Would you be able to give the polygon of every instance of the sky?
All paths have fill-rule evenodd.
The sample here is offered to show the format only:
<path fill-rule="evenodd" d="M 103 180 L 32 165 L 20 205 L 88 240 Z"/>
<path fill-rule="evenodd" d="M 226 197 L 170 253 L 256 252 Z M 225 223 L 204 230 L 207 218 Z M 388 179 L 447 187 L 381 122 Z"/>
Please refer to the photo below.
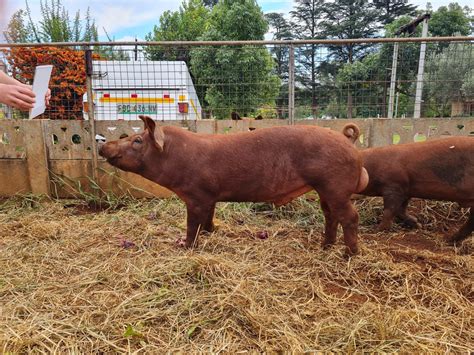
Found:
<path fill-rule="evenodd" d="M 81 18 L 83 18 L 88 7 L 98 27 L 100 40 L 107 40 L 104 29 L 106 30 L 110 37 L 116 41 L 122 41 L 133 40 L 137 37 L 140 40 L 144 40 L 145 35 L 153 30 L 153 26 L 157 23 L 160 16 L 164 11 L 169 10 L 173 11 L 177 10 L 182 2 L 181 0 L 171 0 L 167 1 L 151 0 L 62 0 L 62 4 L 67 8 L 72 19 L 78 9 L 81 13 Z M 25 9 L 25 0 L 0 0 L 0 30 L 3 32 L 12 14 L 19 9 Z M 293 7 L 293 0 L 256 0 L 264 12 L 271 12 L 288 13 Z M 38 17 L 40 0 L 28 0 L 33 16 L 33 20 Z M 448 0 L 431 0 L 434 9 L 452 2 Z M 409 2 L 418 5 L 421 9 L 426 8 L 427 0 L 413 0 Z M 457 1 L 460 5 L 472 5 L 472 0 L 461 0 Z"/>

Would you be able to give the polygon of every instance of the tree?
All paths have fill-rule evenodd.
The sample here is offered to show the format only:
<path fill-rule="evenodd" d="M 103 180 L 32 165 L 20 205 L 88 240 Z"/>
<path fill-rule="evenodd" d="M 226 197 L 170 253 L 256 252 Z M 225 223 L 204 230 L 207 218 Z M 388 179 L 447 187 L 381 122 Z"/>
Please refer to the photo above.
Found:
<path fill-rule="evenodd" d="M 195 41 L 203 34 L 206 28 L 210 10 L 205 6 L 202 0 L 184 0 L 178 11 L 166 11 L 160 16 L 159 25 L 155 25 L 152 32 L 145 36 L 147 41 Z M 183 60 L 189 64 L 190 59 L 188 47 L 155 46 L 153 47 L 146 46 L 145 51 L 148 59 L 155 60 Z"/>
<path fill-rule="evenodd" d="M 464 77 L 463 79 L 463 83 L 461 87 L 461 91 L 462 97 L 466 100 L 473 101 L 474 99 L 474 69 L 468 71 Z"/>
<path fill-rule="evenodd" d="M 380 29 L 380 24 L 378 20 L 380 12 L 372 2 L 364 0 L 338 0 L 326 4 L 325 17 L 321 24 L 325 34 L 330 39 L 344 39 L 367 38 L 375 37 Z M 352 62 L 365 56 L 372 44 L 361 44 L 349 43 L 345 45 L 330 46 L 329 50 L 332 58 L 342 63 Z"/>
<path fill-rule="evenodd" d="M 6 31 L 5 32 L 5 37 L 9 43 L 25 43 L 30 42 L 30 34 L 25 23 L 26 11 L 21 9 L 15 12 L 12 16 L 9 23 Z"/>
<path fill-rule="evenodd" d="M 390 24 L 397 18 L 408 15 L 412 16 L 416 15 L 417 6 L 415 5 L 408 4 L 404 1 L 384 0 L 373 0 L 375 8 L 380 10 L 380 22 L 384 25 Z"/>
<path fill-rule="evenodd" d="M 46 2 L 40 1 L 41 19 L 37 24 L 33 22 L 28 1 L 26 1 L 26 10 L 19 10 L 13 14 L 8 26 L 6 33 L 6 37 L 9 42 L 21 42 L 28 43 L 35 42 L 39 43 L 60 42 L 98 41 L 98 34 L 94 19 L 92 20 L 88 9 L 84 20 L 85 26 L 81 25 L 80 11 L 77 11 L 72 22 L 68 12 L 62 4 L 60 0 L 44 0 Z"/>
<path fill-rule="evenodd" d="M 195 77 L 198 86 L 202 86 L 205 102 L 217 118 L 224 118 L 230 116 L 231 111 L 238 110 L 241 115 L 248 115 L 261 105 L 273 104 L 278 94 L 279 80 L 274 73 L 274 63 L 268 50 L 263 47 L 244 46 L 240 47 L 230 46 L 220 46 L 213 48 L 194 48 L 191 53 L 191 70 Z M 206 30 L 200 39 L 205 40 L 263 40 L 264 36 L 268 29 L 268 25 L 260 8 L 254 0 L 221 0 L 213 7 Z"/>
<path fill-rule="evenodd" d="M 45 2 L 40 1 L 41 17 L 37 23 L 33 22 L 28 1 L 26 1 L 26 10 L 21 9 L 14 13 L 9 23 L 6 33 L 6 38 L 9 43 L 32 43 L 69 42 L 98 42 L 98 31 L 95 22 L 92 18 L 88 9 L 83 20 L 78 9 L 72 22 L 65 7 L 62 5 L 61 0 L 45 0 Z M 103 58 L 114 60 L 128 60 L 128 55 L 122 51 L 116 51 L 113 46 L 104 46 L 100 47 L 95 47 L 95 52 Z"/>
<path fill-rule="evenodd" d="M 287 103 L 287 97 L 288 91 L 285 87 L 288 85 L 289 67 L 289 50 L 288 46 L 273 46 L 270 50 L 275 62 L 275 71 L 277 75 L 282 81 L 279 95 L 276 100 L 277 112 L 277 118 L 284 118 L 283 112 L 283 108 Z M 291 25 L 281 13 L 268 13 L 264 15 L 270 26 L 273 40 L 290 40 L 294 38 Z"/>
<path fill-rule="evenodd" d="M 433 115 L 444 117 L 451 115 L 451 106 L 453 102 L 462 102 L 474 97 L 473 83 L 474 65 L 474 52 L 471 47 L 470 43 L 455 43 L 450 44 L 440 52 L 433 52 L 428 58 L 426 62 L 425 91 L 425 100 L 428 104 L 428 109 Z"/>
<path fill-rule="evenodd" d="M 292 31 L 292 27 L 290 23 L 284 18 L 283 14 L 277 13 L 266 13 L 265 17 L 269 24 L 272 30 L 272 40 L 290 40 L 294 38 Z M 276 66 L 276 73 L 282 80 L 286 81 L 288 78 L 288 73 L 289 51 L 287 46 L 276 46 L 271 48 L 271 52 L 275 58 Z"/>
<path fill-rule="evenodd" d="M 296 37 L 300 39 L 319 39 L 324 38 L 324 34 L 321 29 L 320 23 L 325 13 L 326 9 L 324 0 L 295 0 L 295 10 L 290 12 L 293 20 L 293 25 L 295 29 Z M 311 94 L 311 105 L 313 117 L 317 116 L 318 105 L 316 96 L 317 78 L 318 60 L 317 56 L 318 45 L 311 44 L 299 48 L 297 57 L 298 61 L 296 80 L 304 87 L 310 90 Z"/>
<path fill-rule="evenodd" d="M 375 37 L 380 29 L 380 24 L 378 20 L 380 15 L 380 10 L 375 7 L 374 3 L 364 0 L 337 0 L 326 4 L 325 17 L 322 23 L 324 31 L 328 38 L 346 39 Z M 349 44 L 328 47 L 330 58 L 336 62 L 336 68 L 344 63 L 352 63 L 357 60 L 363 58 L 368 52 L 372 45 L 365 43 L 347 43 Z M 347 101 L 348 119 L 353 117 L 352 109 L 352 95 L 350 90 L 347 97 Z"/>
<path fill-rule="evenodd" d="M 468 7 L 462 7 L 456 3 L 451 3 L 447 6 L 441 6 L 438 10 L 433 13 L 429 22 L 429 30 L 432 36 L 449 36 L 460 35 L 467 36 L 471 34 L 472 26 L 472 18 L 470 17 L 471 9 Z"/>
<path fill-rule="evenodd" d="M 362 60 L 345 64 L 339 71 L 336 78 L 337 86 L 340 92 L 350 92 L 355 101 L 355 113 L 357 117 L 375 117 L 380 114 L 385 113 L 380 111 L 380 99 L 383 93 L 383 88 L 377 83 L 375 79 L 384 75 L 383 67 L 380 66 L 380 53 L 371 53 Z M 344 117 L 344 112 L 331 113 L 327 113 L 340 117 Z"/>

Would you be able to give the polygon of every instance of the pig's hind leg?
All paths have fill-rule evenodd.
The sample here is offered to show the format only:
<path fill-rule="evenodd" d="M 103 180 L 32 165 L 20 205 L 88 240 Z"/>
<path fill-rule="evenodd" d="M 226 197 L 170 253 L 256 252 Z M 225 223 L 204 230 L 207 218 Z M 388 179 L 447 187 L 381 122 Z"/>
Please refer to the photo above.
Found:
<path fill-rule="evenodd" d="M 336 238 L 337 226 L 340 223 L 343 229 L 344 239 L 349 254 L 353 255 L 358 253 L 357 237 L 359 216 L 357 212 L 350 201 L 351 192 L 345 193 L 341 191 L 333 190 L 332 192 L 324 193 L 318 192 L 324 204 L 323 210 L 324 212 L 326 208 L 325 217 L 328 210 L 329 212 L 325 227 L 326 235 L 323 241 L 323 247 L 333 244 Z"/>
<path fill-rule="evenodd" d="M 337 231 L 338 221 L 332 217 L 331 212 L 329 206 L 326 201 L 320 198 L 320 203 L 323 213 L 325 217 L 325 230 L 323 235 L 322 248 L 326 248 L 332 245 L 336 242 L 337 236 Z"/>
<path fill-rule="evenodd" d="M 445 239 L 448 244 L 455 244 L 465 239 L 470 236 L 474 229 L 474 207 L 471 207 L 470 210 L 468 219 L 464 225 L 453 235 Z"/>
<path fill-rule="evenodd" d="M 208 213 L 206 221 L 202 228 L 203 231 L 210 232 L 210 233 L 214 231 L 215 230 L 215 226 L 213 221 L 215 210 L 215 202 L 210 209 Z"/>

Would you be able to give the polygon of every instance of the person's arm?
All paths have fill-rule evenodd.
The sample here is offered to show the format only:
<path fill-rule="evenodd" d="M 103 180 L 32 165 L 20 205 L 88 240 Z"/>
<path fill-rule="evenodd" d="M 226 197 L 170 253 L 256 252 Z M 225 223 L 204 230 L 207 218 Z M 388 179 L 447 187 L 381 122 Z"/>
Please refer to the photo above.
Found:
<path fill-rule="evenodd" d="M 2 71 L 0 71 L 0 84 L 17 85 L 25 85 L 11 77 L 4 72 Z"/>
<path fill-rule="evenodd" d="M 0 102 L 13 107 L 26 111 L 34 107 L 35 99 L 35 95 L 32 90 L 30 86 L 23 84 L 16 80 L 10 77 L 4 72 L 0 72 Z"/>

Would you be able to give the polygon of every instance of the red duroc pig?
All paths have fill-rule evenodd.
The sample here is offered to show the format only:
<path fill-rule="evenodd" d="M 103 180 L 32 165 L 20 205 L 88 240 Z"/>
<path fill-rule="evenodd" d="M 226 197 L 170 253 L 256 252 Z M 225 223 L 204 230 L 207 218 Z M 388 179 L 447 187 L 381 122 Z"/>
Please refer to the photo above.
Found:
<path fill-rule="evenodd" d="M 447 238 L 447 242 L 454 243 L 462 240 L 468 237 L 474 229 L 474 216 L 473 212 L 474 200 L 474 138 L 468 137 L 450 137 L 425 142 L 386 146 L 366 149 L 362 151 L 364 166 L 367 170 L 370 178 L 369 185 L 360 193 L 363 195 L 383 197 L 384 209 L 382 220 L 379 226 L 379 230 L 385 230 L 391 227 L 394 217 L 399 217 L 407 225 L 413 227 L 419 227 L 417 219 L 406 212 L 409 199 L 413 197 L 418 198 L 458 202 L 461 207 L 471 207 L 468 220 L 455 234 Z"/>
<path fill-rule="evenodd" d="M 363 169 L 360 154 L 351 142 L 360 134 L 356 125 L 346 125 L 344 134 L 313 126 L 292 126 L 265 128 L 249 132 L 230 134 L 198 134 L 176 127 L 158 127 L 150 117 L 140 116 L 145 125 L 145 132 L 103 144 L 98 151 L 110 164 L 123 170 L 136 173 L 173 191 L 185 202 L 187 210 L 187 231 L 185 239 L 179 241 L 180 246 L 194 247 L 199 230 L 212 231 L 215 206 L 219 201 L 244 202 L 267 202 L 282 205 L 313 189 L 318 192 L 325 217 L 324 247 L 335 243 L 338 223 L 342 225 L 345 243 L 350 253 L 358 253 L 357 241 L 358 215 L 350 200 L 351 195 L 364 189 L 367 184 L 367 172 Z"/>

